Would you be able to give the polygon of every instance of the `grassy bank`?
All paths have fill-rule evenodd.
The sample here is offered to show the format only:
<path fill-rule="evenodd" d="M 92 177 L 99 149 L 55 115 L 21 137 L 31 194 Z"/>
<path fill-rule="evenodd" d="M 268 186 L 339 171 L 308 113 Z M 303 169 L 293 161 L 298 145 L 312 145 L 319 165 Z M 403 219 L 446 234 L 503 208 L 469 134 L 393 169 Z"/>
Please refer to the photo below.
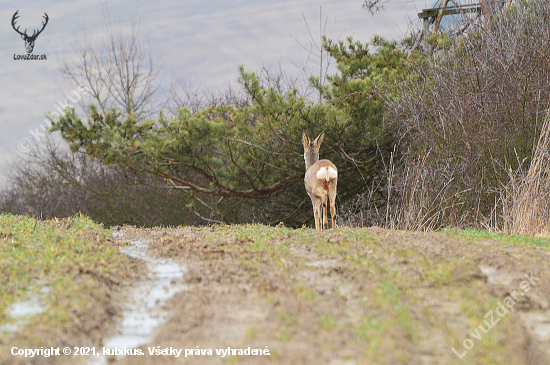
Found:
<path fill-rule="evenodd" d="M 86 345 L 91 346 L 97 342 L 107 327 L 101 323 L 109 321 L 119 312 L 117 305 L 110 300 L 123 281 L 131 281 L 139 271 L 136 262 L 121 253 L 110 243 L 110 233 L 86 217 L 79 215 L 67 219 L 42 221 L 28 217 L 9 215 L 0 215 L 0 364 L 11 364 L 20 359 L 12 357 L 9 350 L 12 346 L 31 348 Z M 57 361 L 53 357 L 41 359 L 46 362 Z M 30 312 L 26 315 L 17 312 L 25 309 Z"/>

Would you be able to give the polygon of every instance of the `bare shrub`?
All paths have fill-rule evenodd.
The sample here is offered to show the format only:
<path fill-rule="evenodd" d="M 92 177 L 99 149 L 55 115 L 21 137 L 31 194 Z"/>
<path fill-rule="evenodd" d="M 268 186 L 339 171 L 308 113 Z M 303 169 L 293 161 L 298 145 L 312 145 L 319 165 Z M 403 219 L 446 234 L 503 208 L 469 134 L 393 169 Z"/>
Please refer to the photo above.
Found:
<path fill-rule="evenodd" d="M 429 155 L 413 164 L 408 164 L 402 168 L 396 170 L 396 176 L 391 179 L 395 185 L 391 187 L 394 195 L 393 199 L 389 200 L 384 221 L 386 227 L 395 229 L 418 230 L 432 230 L 441 227 L 445 221 L 463 222 L 468 218 L 461 208 L 466 202 L 467 194 L 461 190 L 457 190 L 453 182 L 452 166 L 441 166 L 435 169 L 427 162 Z"/>
<path fill-rule="evenodd" d="M 479 212 L 460 209 L 467 204 L 468 191 L 459 190 L 453 182 L 454 177 L 450 166 L 441 166 L 437 169 L 427 162 L 429 155 L 412 163 L 407 163 L 390 161 L 385 174 L 386 181 L 382 189 L 385 193 L 385 201 L 383 205 L 375 198 L 377 189 L 371 188 L 359 195 L 348 204 L 341 209 L 340 225 L 364 227 L 374 225 L 392 229 L 396 229 L 428 231 L 440 228 L 450 221 L 462 224 L 477 218 L 469 216 Z"/>
<path fill-rule="evenodd" d="M 448 47 L 440 50 L 431 57 L 414 63 L 398 97 L 389 101 L 391 125 L 401 141 L 403 160 L 393 184 L 401 189 L 400 194 L 394 195 L 404 211 L 395 213 L 398 227 L 436 228 L 447 225 L 483 227 L 491 220 L 496 227 L 501 227 L 504 219 L 502 215 L 495 220 L 495 206 L 502 208 L 501 189 L 510 183 L 510 173 L 518 170 L 522 161 L 527 165 L 531 163 L 533 146 L 542 128 L 538 115 L 550 106 L 550 21 L 550 4 L 541 0 L 517 3 L 504 12 L 493 15 L 490 22 L 468 34 L 450 41 Z M 416 214 L 415 218 L 406 211 Z"/>
<path fill-rule="evenodd" d="M 103 36 L 100 42 L 95 42 L 92 38 L 90 29 L 84 29 L 81 35 L 73 32 L 73 39 L 72 48 L 74 52 L 69 56 L 56 54 L 57 66 L 59 72 L 67 82 L 66 88 L 70 90 L 80 85 L 86 88 L 88 93 L 79 103 L 82 110 L 89 112 L 88 103 L 95 103 L 100 111 L 104 113 L 112 107 L 116 107 L 127 115 L 134 114 L 139 121 L 156 115 L 160 107 L 164 104 L 160 94 L 161 79 L 164 66 L 154 57 L 146 36 L 140 32 L 140 19 L 138 15 L 138 6 L 136 5 L 133 12 L 129 31 L 125 30 L 120 21 L 110 14 L 106 5 L 103 5 Z"/>
<path fill-rule="evenodd" d="M 100 162 L 90 160 L 84 153 L 74 153 L 47 139 L 44 145 L 32 150 L 28 156 L 18 158 L 4 170 L 8 183 L 0 192 L 0 212 L 6 212 L 46 218 L 70 216 L 80 212 L 107 226 L 127 224 L 142 226 L 195 224 L 200 220 L 192 211 L 203 212 L 200 208 L 193 208 L 189 197 L 179 191 L 167 189 L 165 183 L 150 176 L 126 173 L 112 166 L 103 166 Z"/>
<path fill-rule="evenodd" d="M 372 218 L 377 216 L 376 213 L 371 212 L 369 208 L 373 208 L 371 204 L 369 204 L 372 199 L 372 194 L 369 192 L 365 192 L 355 196 L 349 203 L 344 206 L 339 208 L 337 219 L 337 226 L 362 227 L 377 225 L 378 221 Z"/>

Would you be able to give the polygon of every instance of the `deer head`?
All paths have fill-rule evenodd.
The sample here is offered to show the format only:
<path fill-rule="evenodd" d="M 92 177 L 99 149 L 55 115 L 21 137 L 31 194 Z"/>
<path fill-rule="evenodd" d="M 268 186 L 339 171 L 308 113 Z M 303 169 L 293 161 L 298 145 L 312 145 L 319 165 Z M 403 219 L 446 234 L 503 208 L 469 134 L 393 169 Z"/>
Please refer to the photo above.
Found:
<path fill-rule="evenodd" d="M 44 29 L 48 22 L 49 18 L 47 14 L 45 12 L 45 22 L 41 23 L 43 24 L 42 29 L 38 30 L 40 31 L 35 30 L 31 36 L 27 35 L 27 31 L 26 29 L 23 33 L 19 31 L 19 25 L 16 29 L 16 25 L 15 22 L 18 17 L 18 11 L 16 11 L 12 18 L 12 26 L 16 32 L 20 34 L 22 38 L 25 42 L 25 47 L 28 54 L 32 53 L 34 46 L 35 41 L 38 36 Z"/>

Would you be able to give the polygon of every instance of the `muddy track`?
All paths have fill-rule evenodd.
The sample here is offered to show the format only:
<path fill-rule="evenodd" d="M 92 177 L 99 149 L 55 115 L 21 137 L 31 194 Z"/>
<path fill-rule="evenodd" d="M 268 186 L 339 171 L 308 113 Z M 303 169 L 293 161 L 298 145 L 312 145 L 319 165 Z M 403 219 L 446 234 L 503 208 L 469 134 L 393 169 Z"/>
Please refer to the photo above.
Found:
<path fill-rule="evenodd" d="M 159 229 L 114 228 L 115 244 L 122 248 L 134 245 L 138 241 L 147 244 L 146 252 L 149 257 L 179 265 L 181 273 L 158 285 L 168 294 L 149 309 L 163 319 L 137 346 L 144 356 L 105 356 L 104 363 L 129 364 L 418 364 L 550 364 L 550 252 L 547 247 L 521 247 L 491 240 L 471 241 L 436 233 L 427 234 L 385 230 L 379 228 L 331 231 L 318 234 L 313 231 L 253 226 L 248 228 L 227 228 L 223 227 Z M 100 345 L 110 347 L 117 346 L 111 339 L 124 329 L 120 318 L 116 328 Z M 257 353 L 267 349 L 270 355 Z"/>

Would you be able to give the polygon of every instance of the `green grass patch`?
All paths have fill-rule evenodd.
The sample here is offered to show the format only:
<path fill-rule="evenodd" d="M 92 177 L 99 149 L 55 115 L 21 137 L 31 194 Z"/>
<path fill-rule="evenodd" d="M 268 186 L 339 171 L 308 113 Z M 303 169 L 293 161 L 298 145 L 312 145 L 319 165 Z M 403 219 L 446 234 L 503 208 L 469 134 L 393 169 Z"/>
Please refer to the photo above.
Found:
<path fill-rule="evenodd" d="M 252 251 L 264 250 L 271 252 L 288 253 L 288 248 L 284 245 L 277 244 L 276 242 L 287 238 L 293 230 L 285 227 L 275 229 L 272 227 L 259 224 L 245 224 L 241 225 L 234 225 L 230 226 L 224 225 L 216 225 L 208 227 L 199 228 L 200 232 L 204 237 L 207 242 L 216 242 L 222 239 L 230 237 L 239 240 L 243 243 L 243 247 Z M 239 250 L 239 245 L 232 245 L 228 248 Z"/>
<path fill-rule="evenodd" d="M 384 280 L 377 285 L 377 289 L 379 289 L 383 297 L 389 302 L 395 313 L 394 317 L 397 324 L 406 334 L 407 338 L 412 341 L 414 339 L 415 329 L 411 317 L 411 312 L 407 305 L 404 304 L 401 300 L 401 293 L 391 280 Z"/>
<path fill-rule="evenodd" d="M 32 338 L 32 327 L 39 324 L 49 328 L 69 328 L 71 318 L 78 312 L 84 312 L 102 301 L 99 283 L 112 283 L 126 265 L 127 257 L 117 251 L 115 247 L 107 243 L 106 238 L 109 233 L 90 219 L 81 215 L 61 220 L 57 219 L 42 221 L 28 217 L 6 214 L 0 216 L 0 326 L 17 323 L 20 328 L 17 332 L 25 333 L 26 327 L 28 338 Z M 44 311 L 24 319 L 12 317 L 10 309 L 13 305 L 30 299 L 38 300 Z M 0 331 L 0 343 L 14 335 L 8 331 Z M 91 302 L 90 297 L 97 299 L 96 303 Z"/>
<path fill-rule="evenodd" d="M 550 238 L 542 237 L 537 237 L 520 235 L 491 232 L 487 230 L 483 230 L 470 228 L 461 229 L 455 228 L 445 228 L 440 232 L 454 238 L 465 238 L 473 241 L 477 241 L 490 239 L 522 247 L 533 247 L 535 246 L 550 247 Z"/>
<path fill-rule="evenodd" d="M 323 314 L 318 322 L 318 326 L 322 329 L 326 331 L 331 331 L 337 327 L 338 326 L 338 322 L 334 317 L 329 314 Z"/>
<path fill-rule="evenodd" d="M 290 341 L 294 336 L 296 328 L 295 317 L 291 314 L 282 312 L 278 315 L 280 323 L 277 331 L 276 340 L 283 342 Z"/>
<path fill-rule="evenodd" d="M 311 301 L 315 300 L 317 297 L 311 290 L 302 284 L 294 284 L 293 289 L 297 292 L 302 295 L 306 298 Z"/>

